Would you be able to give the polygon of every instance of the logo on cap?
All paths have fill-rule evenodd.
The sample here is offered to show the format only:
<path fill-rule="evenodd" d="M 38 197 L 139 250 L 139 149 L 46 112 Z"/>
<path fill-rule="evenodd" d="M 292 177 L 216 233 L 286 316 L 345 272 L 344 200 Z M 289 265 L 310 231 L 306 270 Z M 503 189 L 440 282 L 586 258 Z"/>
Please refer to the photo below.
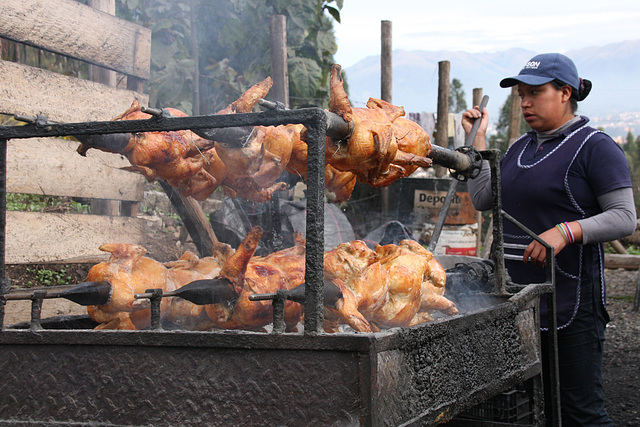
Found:
<path fill-rule="evenodd" d="M 541 63 L 540 61 L 530 61 L 525 65 L 524 69 L 538 69 Z"/>

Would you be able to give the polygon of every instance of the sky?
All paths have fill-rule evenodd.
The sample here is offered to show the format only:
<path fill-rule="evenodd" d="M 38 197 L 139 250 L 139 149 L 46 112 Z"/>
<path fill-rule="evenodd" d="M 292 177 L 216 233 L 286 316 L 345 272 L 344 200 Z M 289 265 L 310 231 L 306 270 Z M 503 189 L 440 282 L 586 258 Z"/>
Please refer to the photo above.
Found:
<path fill-rule="evenodd" d="M 553 1 L 481 0 L 472 1 L 464 0 L 443 1 L 417 0 L 344 0 L 340 24 L 334 24 L 339 49 L 335 56 L 336 62 L 346 68 L 368 56 L 380 54 L 380 29 L 382 20 L 392 21 L 392 49 L 435 51 L 447 50 L 474 53 L 495 52 L 513 48 L 521 48 L 538 52 L 564 52 L 591 46 L 603 46 L 610 43 L 640 39 L 640 0 L 557 0 Z"/>

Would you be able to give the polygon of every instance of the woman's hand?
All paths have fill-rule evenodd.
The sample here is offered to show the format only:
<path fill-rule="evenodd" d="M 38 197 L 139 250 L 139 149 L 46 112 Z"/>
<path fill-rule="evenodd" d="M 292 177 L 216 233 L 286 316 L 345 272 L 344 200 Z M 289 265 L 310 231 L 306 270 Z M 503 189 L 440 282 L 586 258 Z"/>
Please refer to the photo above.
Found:
<path fill-rule="evenodd" d="M 469 134 L 476 119 L 482 118 L 476 137 L 473 143 L 474 147 L 479 150 L 485 150 L 486 146 L 485 137 L 489 121 L 488 109 L 484 108 L 481 113 L 478 106 L 465 111 L 462 115 L 462 121 L 461 123 L 466 134 Z"/>
<path fill-rule="evenodd" d="M 536 266 L 543 268 L 546 262 L 546 247 L 535 240 L 524 250 L 523 261 L 525 264 L 529 262 Z M 566 246 L 568 242 L 558 227 L 555 226 L 550 229 L 540 234 L 539 237 L 553 247 L 556 257 Z M 568 224 L 573 234 L 575 242 L 580 242 L 582 239 L 582 230 L 579 224 L 575 221 Z"/>

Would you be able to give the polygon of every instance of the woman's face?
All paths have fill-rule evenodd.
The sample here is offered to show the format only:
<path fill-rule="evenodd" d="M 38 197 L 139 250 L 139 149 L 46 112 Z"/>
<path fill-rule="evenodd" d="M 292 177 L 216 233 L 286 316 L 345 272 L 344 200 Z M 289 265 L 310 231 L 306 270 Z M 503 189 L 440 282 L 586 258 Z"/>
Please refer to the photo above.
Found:
<path fill-rule="evenodd" d="M 526 122 L 530 125 L 533 130 L 540 131 L 546 131 L 556 129 L 569 120 L 574 117 L 570 104 L 571 88 L 567 85 L 558 90 L 550 83 L 538 86 L 533 86 L 519 82 L 518 87 L 518 92 L 521 99 L 521 106 L 523 115 Z"/>

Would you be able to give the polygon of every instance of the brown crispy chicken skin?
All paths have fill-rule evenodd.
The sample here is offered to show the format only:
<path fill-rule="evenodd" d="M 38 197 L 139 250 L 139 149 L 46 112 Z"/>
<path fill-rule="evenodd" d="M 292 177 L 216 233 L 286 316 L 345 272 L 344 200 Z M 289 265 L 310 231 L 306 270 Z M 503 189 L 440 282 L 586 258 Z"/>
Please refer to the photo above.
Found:
<path fill-rule="evenodd" d="M 334 64 L 331 69 L 330 84 L 331 99 L 330 104 L 330 111 L 339 115 L 350 124 L 352 131 L 347 138 L 340 140 L 327 139 L 325 150 L 326 161 L 337 169 L 354 173 L 360 181 L 376 186 L 387 186 L 396 180 L 410 175 L 419 167 L 429 167 L 433 162 L 427 157 L 431 150 L 428 134 L 418 125 L 403 118 L 405 113 L 403 108 L 375 98 L 370 98 L 366 108 L 352 108 L 343 86 L 340 65 Z"/>
<path fill-rule="evenodd" d="M 112 295 L 109 303 L 101 306 L 88 306 L 88 313 L 93 320 L 101 324 L 101 329 L 136 329 L 129 315 L 133 310 L 145 311 L 140 317 L 149 319 L 149 310 L 142 307 L 137 307 L 137 300 L 133 297 L 137 293 L 143 293 L 148 289 L 158 289 L 166 290 L 167 282 L 167 269 L 160 263 L 144 256 L 146 251 L 142 246 L 130 244 L 110 243 L 100 245 L 100 250 L 111 253 L 111 257 L 107 261 L 94 265 L 89 271 L 86 281 L 108 281 L 112 287 Z M 160 307 L 166 309 L 169 303 L 168 301 L 163 301 Z M 147 326 L 142 324 L 137 327 Z"/>
<path fill-rule="evenodd" d="M 199 200 L 204 200 L 219 186 L 226 175 L 226 171 L 217 154 L 212 142 L 202 138 L 189 130 L 159 132 L 145 132 L 132 134 L 128 145 L 122 152 L 133 166 L 129 169 L 140 172 L 150 181 L 157 178 L 164 179 L 186 196 L 191 196 Z M 129 109 L 113 120 L 138 120 L 147 119 L 152 116 L 141 111 L 141 107 L 138 101 L 134 101 Z M 172 116 L 183 117 L 187 116 L 184 112 L 171 108 L 166 109 Z"/>
<path fill-rule="evenodd" d="M 260 227 L 254 227 L 248 234 L 233 256 L 228 258 L 221 270 L 219 276 L 229 279 L 239 296 L 235 305 L 231 308 L 222 304 L 213 304 L 205 306 L 206 313 L 217 327 L 228 329 L 263 330 L 264 327 L 272 322 L 273 310 L 271 301 L 250 301 L 249 296 L 254 294 L 273 293 L 280 289 L 290 289 L 304 283 L 304 256 L 305 252 L 304 241 L 299 235 L 296 239 L 296 245 L 265 257 L 253 257 L 262 233 Z M 284 320 L 288 330 L 293 330 L 298 323 L 302 313 L 302 305 L 287 300 L 285 304 Z"/>

